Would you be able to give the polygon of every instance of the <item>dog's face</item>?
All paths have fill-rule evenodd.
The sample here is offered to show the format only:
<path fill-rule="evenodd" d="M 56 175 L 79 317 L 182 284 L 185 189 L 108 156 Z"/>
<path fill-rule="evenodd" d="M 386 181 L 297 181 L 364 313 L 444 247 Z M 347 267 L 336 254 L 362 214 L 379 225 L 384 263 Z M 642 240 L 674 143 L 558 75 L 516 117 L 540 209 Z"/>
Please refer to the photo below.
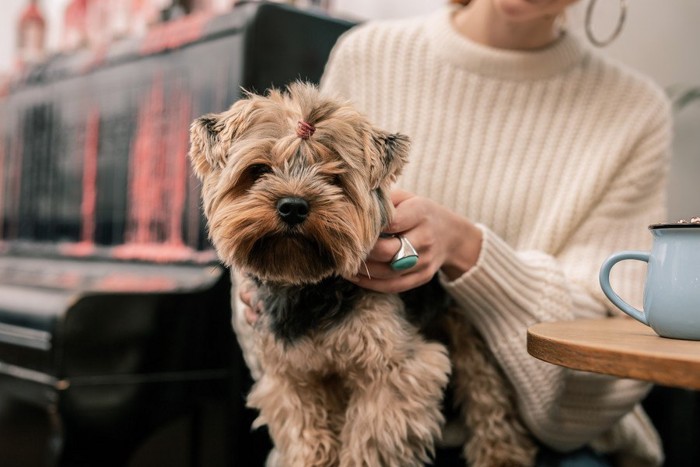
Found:
<path fill-rule="evenodd" d="M 355 274 L 393 212 L 388 189 L 407 160 L 408 142 L 406 137 L 387 133 L 373 127 L 368 120 L 347 103 L 325 97 L 313 86 L 296 82 L 284 93 L 272 91 L 266 96 L 248 95 L 223 113 L 206 115 L 194 121 L 191 127 L 190 158 L 195 172 L 202 182 L 202 197 L 211 239 L 222 261 L 265 280 L 293 284 L 313 283 L 333 274 Z"/>

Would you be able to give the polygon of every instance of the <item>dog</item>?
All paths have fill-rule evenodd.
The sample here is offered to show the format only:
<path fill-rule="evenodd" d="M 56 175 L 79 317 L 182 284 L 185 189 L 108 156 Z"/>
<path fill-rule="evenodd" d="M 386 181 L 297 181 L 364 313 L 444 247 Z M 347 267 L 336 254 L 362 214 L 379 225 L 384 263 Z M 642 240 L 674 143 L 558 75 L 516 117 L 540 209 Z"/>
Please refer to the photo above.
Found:
<path fill-rule="evenodd" d="M 248 93 L 226 112 L 201 116 L 191 124 L 189 157 L 194 171 L 201 182 L 203 207 L 212 243 L 223 263 L 241 272 L 256 285 L 256 299 L 262 303 L 262 314 L 255 324 L 255 349 L 263 371 L 247 398 L 248 405 L 260 411 L 254 426 L 267 425 L 276 450 L 276 464 L 283 467 L 420 466 L 430 462 L 443 427 L 442 402 L 452 372 L 454 400 L 471 435 L 463 450 L 470 465 L 483 467 L 533 465 L 535 448 L 517 416 L 512 391 L 484 343 L 466 319 L 437 296 L 446 297 L 436 281 L 406 294 L 384 294 L 366 290 L 344 279 L 362 270 L 365 259 L 395 211 L 388 192 L 408 160 L 409 138 L 377 128 L 347 101 L 325 95 L 313 85 L 296 81 L 284 91 L 272 89 L 264 96 Z"/>

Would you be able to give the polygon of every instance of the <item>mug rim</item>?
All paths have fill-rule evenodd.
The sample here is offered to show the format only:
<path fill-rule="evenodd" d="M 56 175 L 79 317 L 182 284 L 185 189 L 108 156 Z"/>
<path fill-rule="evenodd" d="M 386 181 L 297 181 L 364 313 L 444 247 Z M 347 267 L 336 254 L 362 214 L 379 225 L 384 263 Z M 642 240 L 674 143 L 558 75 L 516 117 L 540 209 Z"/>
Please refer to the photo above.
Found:
<path fill-rule="evenodd" d="M 666 228 L 700 228 L 700 223 L 662 223 L 658 224 L 654 224 L 647 227 L 651 230 Z"/>

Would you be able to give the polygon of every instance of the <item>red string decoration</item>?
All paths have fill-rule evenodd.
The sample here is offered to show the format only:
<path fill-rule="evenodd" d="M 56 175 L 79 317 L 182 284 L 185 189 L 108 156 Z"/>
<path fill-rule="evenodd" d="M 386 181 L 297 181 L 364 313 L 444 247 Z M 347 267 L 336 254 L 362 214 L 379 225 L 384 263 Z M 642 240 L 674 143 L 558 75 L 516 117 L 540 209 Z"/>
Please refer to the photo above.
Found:
<path fill-rule="evenodd" d="M 305 140 L 309 139 L 314 133 L 316 129 L 314 126 L 307 122 L 303 121 L 299 121 L 296 131 L 297 136 Z"/>

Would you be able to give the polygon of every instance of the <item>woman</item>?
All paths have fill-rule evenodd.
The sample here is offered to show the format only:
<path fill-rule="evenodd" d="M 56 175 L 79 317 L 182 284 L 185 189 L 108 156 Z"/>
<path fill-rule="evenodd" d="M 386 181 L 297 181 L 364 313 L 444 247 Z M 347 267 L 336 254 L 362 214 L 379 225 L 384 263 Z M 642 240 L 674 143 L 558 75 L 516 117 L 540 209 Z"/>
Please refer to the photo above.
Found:
<path fill-rule="evenodd" d="M 665 220 L 664 197 L 670 140 L 669 106 L 661 91 L 646 78 L 604 58 L 557 24 L 572 0 L 466 0 L 424 18 L 367 23 L 350 31 L 337 43 L 321 83 L 324 90 L 346 97 L 380 127 L 410 135 L 412 143 L 411 157 L 393 196 L 397 215 L 386 232 L 406 236 L 419 255 L 417 266 L 398 272 L 389 266 L 400 245 L 395 238 L 379 239 L 367 262 L 367 271 L 350 279 L 363 287 L 384 292 L 403 292 L 426 282 L 437 273 L 446 289 L 483 336 L 517 392 L 518 408 L 525 423 L 546 452 L 573 452 L 587 446 L 637 465 L 658 465 L 663 458 L 658 437 L 638 403 L 650 388 L 645 383 L 578 372 L 541 362 L 527 355 L 526 329 L 537 322 L 609 316 L 615 312 L 599 290 L 597 272 L 606 255 L 621 249 L 650 249 L 647 225 Z M 633 266 L 618 278 L 623 297 L 641 297 L 642 270 Z M 247 333 L 241 313 L 235 322 L 239 335 Z"/>

